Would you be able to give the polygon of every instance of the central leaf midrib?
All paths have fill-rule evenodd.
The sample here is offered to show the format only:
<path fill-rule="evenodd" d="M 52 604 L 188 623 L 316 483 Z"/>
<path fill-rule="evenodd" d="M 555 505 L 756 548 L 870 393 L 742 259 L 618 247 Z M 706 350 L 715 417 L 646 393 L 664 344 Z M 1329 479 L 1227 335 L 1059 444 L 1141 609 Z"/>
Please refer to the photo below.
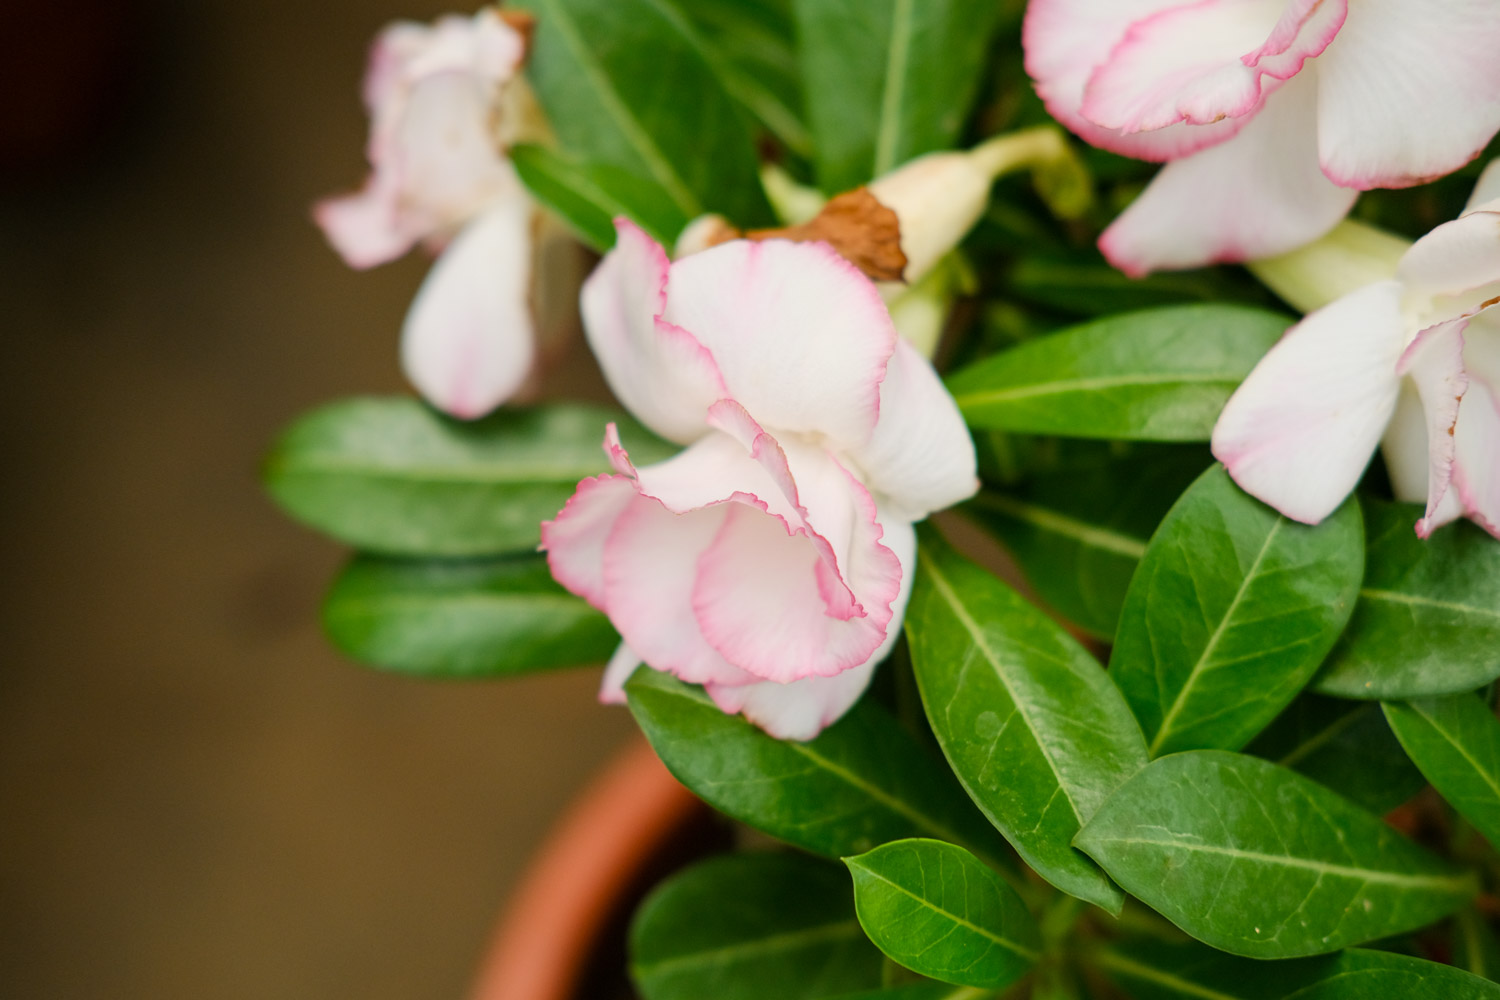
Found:
<path fill-rule="evenodd" d="M 1187 695 L 1205 670 L 1205 664 L 1212 655 L 1249 588 L 1284 520 L 1278 517 L 1267 534 L 1260 549 L 1209 640 L 1195 662 L 1169 710 L 1165 715 L 1148 749 L 1151 756 L 1155 757 L 1187 699 Z"/>
<path fill-rule="evenodd" d="M 594 59 L 592 50 L 578 34 L 577 27 L 557 0 L 537 0 L 547 8 L 550 19 L 584 73 L 594 85 L 602 103 L 617 126 L 654 176 L 688 218 L 696 218 L 704 213 L 702 205 L 630 111 L 601 65 Z"/>
<path fill-rule="evenodd" d="M 1424 607 L 1436 608 L 1455 612 L 1466 615 L 1471 615 L 1500 620 L 1500 610 L 1481 607 L 1378 588 L 1362 588 L 1359 593 L 1361 598 Z"/>
<path fill-rule="evenodd" d="M 494 466 L 396 466 L 376 464 L 366 460 L 344 460 L 336 458 L 320 458 L 316 461 L 301 459 L 281 463 L 275 472 L 283 476 L 302 475 L 340 475 L 390 481 L 430 482 L 443 484 L 468 483 L 483 485 L 514 484 L 531 484 L 546 485 L 575 483 L 580 479 L 600 473 L 598 466 L 557 467 L 535 466 L 516 468 L 498 468 Z"/>
<path fill-rule="evenodd" d="M 1326 875 L 1401 887 L 1461 890 L 1472 886 L 1472 876 L 1467 873 L 1449 876 L 1437 875 L 1415 875 L 1342 865 L 1288 855 L 1277 855 L 1216 844 L 1153 840 L 1145 838 L 1102 837 L 1092 843 L 1105 843 L 1125 845 L 1141 845 L 1199 853 L 1213 854 L 1270 865 L 1306 870 Z"/>
<path fill-rule="evenodd" d="M 910 890 L 896 882 L 882 875 L 865 865 L 859 865 L 860 869 L 872 877 L 886 884 L 895 890 L 931 910 L 1030 961 L 1036 962 L 1040 957 L 1039 953 L 1022 945 L 987 930 L 956 914 L 937 905 L 930 900 Z"/>
<path fill-rule="evenodd" d="M 1111 968 L 1128 975 L 1133 975 L 1200 1000 L 1245 1000 L 1245 998 L 1221 992 L 1187 980 L 1173 973 L 1150 966 L 1106 949 L 1101 949 L 1090 954 L 1090 958 L 1105 968 Z"/>
<path fill-rule="evenodd" d="M 998 494 L 983 494 L 971 501 L 975 507 L 994 511 L 1073 540 L 1083 545 L 1140 561 L 1144 556 L 1147 546 L 1145 541 L 1063 514 L 1045 507 Z"/>
<path fill-rule="evenodd" d="M 1497 800 L 1500 800 L 1500 783 L 1470 754 L 1465 746 L 1448 730 L 1444 728 L 1415 702 L 1408 702 L 1413 711 L 1426 721 L 1439 736 L 1454 748 L 1491 790 Z"/>
<path fill-rule="evenodd" d="M 852 940 L 861 940 L 864 934 L 856 919 L 851 919 L 767 936 L 707 950 L 688 953 L 637 965 L 637 971 L 643 975 L 652 975 L 698 965 L 721 965 L 737 959 L 779 951 L 790 951 L 846 937 Z"/>
<path fill-rule="evenodd" d="M 969 614 L 952 585 L 935 565 L 935 560 L 927 559 L 926 568 L 935 585 L 942 594 L 963 627 L 968 631 L 975 646 L 990 664 L 997 679 L 1004 688 L 1030 731 L 1041 755 L 1079 825 L 1083 823 L 1083 814 L 1062 777 L 1061 770 L 1049 751 L 1033 719 L 1002 670 L 996 654 L 983 639 L 978 624 Z"/>
<path fill-rule="evenodd" d="M 1244 379 L 1243 373 L 1140 373 L 1087 377 L 1066 381 L 1039 383 L 1006 388 L 954 393 L 960 409 L 1006 401 L 1130 386 L 1225 383 L 1237 385 Z"/>
<path fill-rule="evenodd" d="M 552 595 L 459 593 L 450 596 L 438 594 L 433 596 L 406 594 L 383 597 L 343 599 L 330 606 L 336 608 L 339 616 L 380 617 L 382 612 L 401 611 L 431 611 L 435 605 L 445 608 L 480 608 L 487 610 L 496 605 L 511 608 L 521 605 L 528 609 L 565 610 L 579 613 L 592 612 L 592 608 L 579 598 L 563 594 Z"/>

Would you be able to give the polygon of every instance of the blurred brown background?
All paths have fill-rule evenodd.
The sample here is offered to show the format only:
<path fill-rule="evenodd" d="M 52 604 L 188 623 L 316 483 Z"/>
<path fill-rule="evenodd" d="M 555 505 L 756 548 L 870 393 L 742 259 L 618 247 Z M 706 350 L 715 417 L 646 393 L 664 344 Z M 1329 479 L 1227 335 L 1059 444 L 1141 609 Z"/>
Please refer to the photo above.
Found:
<path fill-rule="evenodd" d="M 300 411 L 339 395 L 403 390 L 396 365 L 397 325 L 426 265 L 417 258 L 361 275 L 345 270 L 307 219 L 310 200 L 360 183 L 365 125 L 357 94 L 367 42 L 388 18 L 425 18 L 451 8 L 431 0 L 6 0 L 0 11 L 7 53 L 0 70 L 0 324 L 6 361 L 0 420 L 5 468 L 0 695 L 0 995 L 9 998 L 446 998 L 461 995 L 500 907 L 538 840 L 581 783 L 632 731 L 626 713 L 594 704 L 594 671 L 477 685 L 426 684 L 373 673 L 341 661 L 320 636 L 315 609 L 341 551 L 283 519 L 257 488 L 256 463 L 273 434 Z"/>

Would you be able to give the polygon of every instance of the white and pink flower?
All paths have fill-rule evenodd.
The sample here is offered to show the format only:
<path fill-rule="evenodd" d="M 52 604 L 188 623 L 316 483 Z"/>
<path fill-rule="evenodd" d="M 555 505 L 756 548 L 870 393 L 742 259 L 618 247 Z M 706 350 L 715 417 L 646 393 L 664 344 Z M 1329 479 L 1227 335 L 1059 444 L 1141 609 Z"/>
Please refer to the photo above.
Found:
<path fill-rule="evenodd" d="M 1487 0 L 1030 0 L 1024 30 L 1027 68 L 1051 114 L 1090 143 L 1128 156 L 1170 163 L 1099 241 L 1107 258 L 1129 274 L 1278 255 L 1317 238 L 1344 217 L 1361 189 L 1414 186 L 1453 171 L 1476 157 L 1500 128 L 1500 5 Z"/>
<path fill-rule="evenodd" d="M 524 98 L 515 80 L 526 51 L 526 38 L 491 7 L 469 18 L 446 16 L 430 26 L 400 21 L 384 29 L 373 47 L 364 84 L 364 100 L 372 120 L 367 156 L 373 171 L 360 192 L 318 203 L 313 214 L 332 244 L 351 267 L 369 268 L 401 257 L 419 243 L 440 255 L 407 314 L 402 333 L 402 362 L 409 379 L 431 403 L 458 417 L 480 417 L 514 393 L 531 369 L 535 348 L 529 305 L 533 208 L 504 152 L 524 126 Z"/>
<path fill-rule="evenodd" d="M 911 585 L 915 548 L 913 522 L 971 495 L 977 487 L 974 448 L 957 408 L 925 358 L 899 339 L 875 284 L 824 243 L 734 240 L 670 263 L 662 249 L 634 225 L 619 219 L 617 243 L 585 285 L 582 304 L 588 339 L 616 396 L 654 432 L 688 447 L 657 466 L 634 468 L 611 426 L 605 448 L 617 473 L 587 480 L 541 535 L 555 577 L 608 615 L 624 641 L 606 672 L 602 698 L 619 701 L 624 680 L 642 663 L 703 686 L 725 712 L 740 712 L 779 738 L 809 739 L 853 705 L 897 637 Z"/>
<path fill-rule="evenodd" d="M 1317 523 L 1336 509 L 1357 483 L 1376 446 L 1382 441 L 1393 486 L 1398 498 L 1427 503 L 1416 531 L 1424 538 L 1442 524 L 1465 516 L 1500 538 L 1500 164 L 1488 168 L 1463 215 L 1417 241 L 1400 259 L 1393 278 L 1372 283 L 1310 314 L 1267 354 L 1227 404 L 1213 432 L 1212 451 L 1245 490 L 1299 522 Z"/>

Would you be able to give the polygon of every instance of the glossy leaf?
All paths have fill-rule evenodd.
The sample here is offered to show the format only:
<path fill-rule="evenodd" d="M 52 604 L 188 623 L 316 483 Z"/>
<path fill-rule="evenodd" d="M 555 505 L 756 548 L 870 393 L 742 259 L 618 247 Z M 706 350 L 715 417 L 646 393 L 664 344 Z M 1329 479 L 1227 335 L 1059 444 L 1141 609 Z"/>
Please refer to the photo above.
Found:
<path fill-rule="evenodd" d="M 488 677 L 606 661 L 620 641 L 606 617 L 553 581 L 544 557 L 533 555 L 473 560 L 405 560 L 363 555 L 351 560 L 334 584 L 323 606 L 323 624 L 336 646 L 355 660 L 388 669 L 431 677 Z"/>
<path fill-rule="evenodd" d="M 607 251 L 615 242 L 614 217 L 625 216 L 638 224 L 660 243 L 669 246 L 689 220 L 663 189 L 655 183 L 606 164 L 580 165 L 538 145 L 512 146 L 510 158 L 524 184 L 536 200 L 567 222 L 581 240 L 597 251 Z"/>
<path fill-rule="evenodd" d="M 639 464 L 662 460 L 675 450 L 620 415 L 591 406 L 557 405 L 531 410 L 506 409 L 473 423 L 450 419 L 408 397 L 343 399 L 305 415 L 283 434 L 267 460 L 264 475 L 270 493 L 290 515 L 340 540 L 365 550 L 395 555 L 470 556 L 534 550 L 539 541 L 539 523 L 556 515 L 582 478 L 610 471 L 601 444 L 606 423 L 614 419 Z"/>
<path fill-rule="evenodd" d="M 1239 305 L 1183 305 L 1112 316 L 1035 339 L 982 360 L 949 377 L 948 385 L 971 427 L 1095 438 L 1165 441 L 1207 441 L 1222 408 L 1236 387 L 1291 323 L 1282 315 Z"/>
<path fill-rule="evenodd" d="M 1220 466 L 1213 466 L 1182 495 L 1154 536 L 1128 591 L 1111 660 L 1111 673 L 1140 721 L 1153 756 L 1185 749 L 1242 747 L 1283 709 L 1310 680 L 1351 614 L 1363 567 L 1359 507 L 1351 501 L 1316 528 L 1293 522 L 1241 491 Z"/>
<path fill-rule="evenodd" d="M 1097 866 L 1070 846 L 1073 836 L 1105 798 L 1146 762 L 1145 747 L 1135 719 L 1099 664 L 1066 632 L 988 572 L 965 560 L 928 530 L 920 537 L 918 574 L 905 622 L 913 663 L 928 720 L 955 773 L 974 800 L 1036 872 L 1062 890 L 1118 913 L 1124 897 Z"/>
<path fill-rule="evenodd" d="M 999 995 L 990 990 L 932 982 L 919 982 L 887 987 L 882 989 L 838 996 L 829 1000 L 993 1000 Z"/>
<path fill-rule="evenodd" d="M 717 78 L 702 40 L 670 0 L 513 0 L 512 6 L 532 12 L 538 19 L 526 73 L 566 155 L 589 166 L 608 165 L 650 180 L 666 192 L 683 218 L 692 219 L 708 211 L 721 212 L 739 225 L 769 224 L 773 221 L 758 180 L 758 164 L 749 124 Z"/>
<path fill-rule="evenodd" d="M 1129 583 L 1150 538 L 1175 499 L 1213 460 L 1197 446 L 1141 446 L 1120 458 L 1094 467 L 1032 476 L 1010 489 L 982 493 L 963 509 L 1003 543 L 1041 599 L 1071 623 L 1101 639 L 1113 638 Z"/>
<path fill-rule="evenodd" d="M 830 194 L 857 187 L 922 154 L 954 147 L 969 113 L 1001 5 L 990 0 L 793 0 L 803 81 L 820 185 Z"/>
<path fill-rule="evenodd" d="M 712 61 L 727 90 L 791 151 L 804 158 L 812 155 L 811 137 L 804 118 L 801 81 L 789 0 L 692 0 L 682 6 L 683 12 L 693 21 L 718 57 Z"/>
<path fill-rule="evenodd" d="M 1003 843 L 969 801 L 951 775 L 881 707 L 867 698 L 811 742 L 778 741 L 740 717 L 723 714 L 702 690 L 654 670 L 641 667 L 625 685 L 632 713 L 662 760 L 678 780 L 720 811 L 786 842 L 833 858 L 862 853 L 884 842 L 921 835 L 960 844 L 999 865 L 1005 855 Z"/>
<path fill-rule="evenodd" d="M 1397 740 L 1376 703 L 1327 698 L 1306 691 L 1246 748 L 1246 752 L 1306 775 L 1377 814 L 1383 814 L 1402 804 L 1428 784 Z"/>
<path fill-rule="evenodd" d="M 1471 693 L 1445 697 L 1383 703 L 1385 715 L 1409 756 L 1439 793 L 1493 845 L 1500 844 L 1500 722 L 1486 703 Z"/>
<path fill-rule="evenodd" d="M 1111 945 L 1088 954 L 1087 962 L 1100 969 L 1135 1000 L 1500 1000 L 1500 988 L 1452 967 L 1404 955 L 1354 948 L 1335 955 L 1275 962 L 1261 962 L 1230 956 L 1198 945 L 1135 941 Z"/>
<path fill-rule="evenodd" d="M 1453 964 L 1491 983 L 1500 983 L 1500 941 L 1486 918 L 1473 907 L 1460 911 L 1455 920 L 1455 932 L 1453 938 Z"/>
<path fill-rule="evenodd" d="M 656 888 L 638 911 L 630 932 L 631 974 L 644 1000 L 763 1000 L 773 997 L 789 1000 L 813 1000 L 878 987 L 882 980 L 883 957 L 868 941 L 857 922 L 845 875 L 834 865 L 796 853 L 762 852 L 727 855 L 711 859 L 677 874 Z"/>
<path fill-rule="evenodd" d="M 1314 683 L 1319 691 L 1344 697 L 1400 699 L 1471 691 L 1500 677 L 1500 543 L 1466 520 L 1441 528 L 1425 541 L 1415 537 L 1413 526 L 1422 513 L 1421 505 L 1364 501 L 1367 538 L 1366 574 L 1353 618 Z"/>
<path fill-rule="evenodd" d="M 949 983 L 995 989 L 1009 985 L 1025 973 L 1040 957 L 1041 937 L 1035 921 L 1014 889 L 965 849 L 935 840 L 909 839 L 886 844 L 861 855 L 844 859 L 853 879 L 858 919 L 869 937 L 888 957 L 914 972 Z"/>
<path fill-rule="evenodd" d="M 1422 927 L 1459 909 L 1476 893 L 1477 879 L 1409 842 L 1375 816 L 1309 779 L 1258 758 L 1219 751 L 1191 751 L 1160 758 L 1136 775 L 1100 808 L 1074 843 L 1101 864 L 1119 884 L 1194 937 L 1221 950 L 1255 959 L 1290 958 L 1329 952 Z"/>

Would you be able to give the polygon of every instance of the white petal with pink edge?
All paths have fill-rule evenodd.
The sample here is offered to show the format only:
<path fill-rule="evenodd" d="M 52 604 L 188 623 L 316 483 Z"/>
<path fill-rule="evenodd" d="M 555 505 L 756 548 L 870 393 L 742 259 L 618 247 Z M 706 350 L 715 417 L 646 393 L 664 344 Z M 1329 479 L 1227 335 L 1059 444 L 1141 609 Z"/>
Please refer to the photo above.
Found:
<path fill-rule="evenodd" d="M 361 191 L 348 195 L 321 200 L 314 206 L 313 217 L 329 242 L 349 267 L 359 269 L 375 267 L 403 256 L 425 234 L 422 230 L 409 228 L 399 206 L 400 195 L 389 176 L 377 174 L 370 179 Z"/>
<path fill-rule="evenodd" d="M 1416 389 L 1422 406 L 1427 433 L 1427 460 L 1429 468 L 1425 516 L 1417 527 L 1418 534 L 1425 538 L 1435 526 L 1434 518 L 1439 512 L 1449 489 L 1454 469 L 1455 447 L 1454 435 L 1461 403 L 1469 382 L 1463 363 L 1465 320 L 1459 319 L 1423 330 L 1402 355 L 1397 364 L 1397 374 L 1409 377 Z"/>
<path fill-rule="evenodd" d="M 706 413 L 712 403 L 727 394 L 713 355 L 691 333 L 657 319 L 665 307 L 670 264 L 663 249 L 638 227 L 623 218 L 616 220 L 617 242 L 584 284 L 580 302 L 587 339 L 615 396 L 644 424 L 664 438 L 687 445 L 707 432 Z"/>
<path fill-rule="evenodd" d="M 1242 132 L 1226 143 L 1166 165 L 1136 201 L 1106 230 L 1098 245 L 1110 262 L 1129 275 L 1140 276 L 1158 269 L 1187 268 L 1277 255 L 1312 241 L 1341 221 L 1358 194 L 1335 185 L 1323 175 L 1316 158 L 1314 116 L 1314 75 L 1310 67 L 1271 96 Z"/>
<path fill-rule="evenodd" d="M 1156 130 L 1181 122 L 1199 126 L 1254 113 L 1270 90 L 1300 71 L 1306 59 L 1316 56 L 1332 41 L 1344 20 L 1345 0 L 1203 0 L 1159 12 L 1132 25 L 1104 63 L 1090 76 L 1080 113 L 1099 126 L 1128 133 Z"/>
<path fill-rule="evenodd" d="M 1401 260 L 1397 276 L 1406 286 L 1409 297 L 1409 307 L 1418 309 L 1424 322 L 1434 323 L 1469 315 L 1500 302 L 1500 203 L 1471 210 L 1456 220 L 1440 225 L 1415 242 Z"/>
<path fill-rule="evenodd" d="M 601 681 L 598 701 L 605 704 L 625 704 L 627 700 L 623 686 L 644 661 L 622 641 L 606 664 Z"/>
<path fill-rule="evenodd" d="M 1107 59 L 1134 23 L 1182 5 L 1179 0 L 1029 0 L 1023 28 L 1026 68 L 1049 112 L 1081 138 L 1095 146 L 1140 159 L 1163 161 L 1182 157 L 1231 138 L 1245 123 L 1246 118 L 1227 118 L 1210 126 L 1174 125 L 1159 130 L 1129 135 L 1097 125 L 1082 114 L 1085 90 L 1091 76 Z"/>
<path fill-rule="evenodd" d="M 1305 317 L 1264 357 L 1226 405 L 1213 431 L 1212 451 L 1243 489 L 1295 520 L 1315 525 L 1334 511 L 1357 484 L 1394 411 L 1402 381 L 1395 368 L 1406 344 L 1400 309 L 1400 284 L 1391 281 L 1369 286 Z"/>
<path fill-rule="evenodd" d="M 1469 377 L 1469 386 L 1460 407 L 1455 433 L 1455 459 L 1452 492 L 1459 495 L 1464 513 L 1491 534 L 1500 539 L 1500 312 L 1491 310 L 1481 314 L 1469 322 L 1464 357 Z"/>
<path fill-rule="evenodd" d="M 882 643 L 865 662 L 832 677 L 810 677 L 784 684 L 767 681 L 739 686 L 708 684 L 705 689 L 723 711 L 743 714 L 771 735 L 781 739 L 810 740 L 848 711 L 865 691 L 876 667 L 889 653 L 899 637 L 899 630 L 891 627 Z M 910 524 L 901 520 L 882 517 L 881 521 L 886 533 L 883 539 L 901 565 L 901 588 L 892 606 L 893 619 L 899 621 L 903 616 L 910 595 L 915 565 L 915 534 Z"/>
<path fill-rule="evenodd" d="M 953 399 L 928 361 L 902 340 L 891 357 L 881 389 L 881 417 L 870 443 L 850 453 L 862 480 L 880 500 L 882 508 L 895 510 L 912 522 L 967 499 L 978 490 L 975 449 L 968 430 Z"/>
<path fill-rule="evenodd" d="M 1337 38 L 1319 58 L 1319 140 L 1322 168 L 1340 185 L 1361 189 L 1412 186 L 1448 174 L 1475 158 L 1500 128 L 1500 20 L 1494 0 L 1356 0 Z"/>
<path fill-rule="evenodd" d="M 471 223 L 437 260 L 410 307 L 403 330 L 401 354 L 405 373 L 426 399 L 444 411 L 464 419 L 481 416 L 509 398 L 530 373 L 536 347 L 529 302 L 531 205 L 523 197 L 503 201 Z"/>
<path fill-rule="evenodd" d="M 742 405 L 765 428 L 822 435 L 839 448 L 855 447 L 868 441 L 878 416 L 881 382 L 897 336 L 884 303 L 872 282 L 825 243 L 732 241 L 672 263 L 663 319 L 688 332 L 713 355 L 728 395 Z"/>
<path fill-rule="evenodd" d="M 1493 160 L 1484 168 L 1464 209 L 1465 214 L 1487 207 L 1492 211 L 1500 211 L 1500 158 Z M 1489 202 L 1498 202 L 1490 207 Z"/>

